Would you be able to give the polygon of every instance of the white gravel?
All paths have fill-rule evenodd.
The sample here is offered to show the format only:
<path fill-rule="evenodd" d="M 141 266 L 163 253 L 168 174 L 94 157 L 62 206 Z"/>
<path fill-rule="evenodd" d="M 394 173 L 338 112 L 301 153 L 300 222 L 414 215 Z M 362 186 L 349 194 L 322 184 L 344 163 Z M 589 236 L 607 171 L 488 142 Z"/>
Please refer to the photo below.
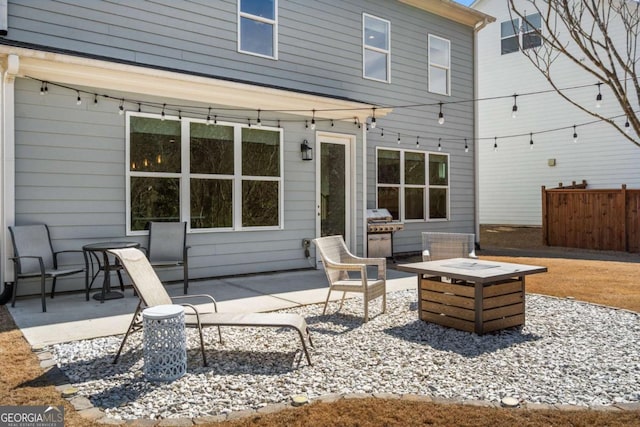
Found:
<path fill-rule="evenodd" d="M 388 294 L 386 314 L 378 315 L 379 300 L 373 301 L 369 309 L 374 318 L 362 325 L 362 301 L 358 298 L 347 300 L 341 313 L 335 313 L 338 304 L 330 305 L 327 316 L 322 315 L 322 304 L 285 310 L 303 315 L 309 324 L 315 347 L 311 352 L 313 366 L 308 366 L 300 350 L 299 338 L 294 331 L 265 328 L 223 328 L 224 345 L 219 345 L 215 328 L 207 329 L 208 368 L 203 367 L 195 331 L 189 330 L 188 373 L 172 383 L 147 382 L 143 376 L 142 333 L 131 336 L 118 365 L 111 362 L 123 336 L 103 338 L 56 345 L 50 348 L 58 365 L 81 394 L 110 416 L 118 419 L 192 417 L 221 414 L 288 401 L 291 395 L 306 394 L 311 399 L 333 393 L 369 393 L 422 394 L 435 397 L 499 402 L 505 395 L 533 403 L 597 406 L 640 401 L 640 316 L 636 313 L 568 300 L 535 295 L 527 295 L 526 326 L 480 336 L 443 327 L 418 320 L 415 291 L 401 291 Z"/>

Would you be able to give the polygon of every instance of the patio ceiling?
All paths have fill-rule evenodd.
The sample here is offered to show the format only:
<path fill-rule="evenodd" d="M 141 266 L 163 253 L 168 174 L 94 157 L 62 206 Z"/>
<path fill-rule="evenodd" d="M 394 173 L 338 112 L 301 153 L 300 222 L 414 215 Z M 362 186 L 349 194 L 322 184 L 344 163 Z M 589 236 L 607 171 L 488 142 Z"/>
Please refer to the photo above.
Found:
<path fill-rule="evenodd" d="M 182 73 L 69 55 L 8 46 L 0 46 L 0 55 L 6 64 L 10 55 L 18 58 L 18 68 L 14 75 L 75 86 L 84 86 L 156 96 L 160 94 L 165 97 L 203 103 L 266 111 L 296 111 L 295 115 L 308 116 L 314 109 L 316 118 L 340 120 L 351 120 L 357 116 L 362 122 L 371 115 L 373 105 L 364 103 L 262 86 Z M 391 112 L 391 108 L 376 108 L 376 117 L 382 117 Z"/>

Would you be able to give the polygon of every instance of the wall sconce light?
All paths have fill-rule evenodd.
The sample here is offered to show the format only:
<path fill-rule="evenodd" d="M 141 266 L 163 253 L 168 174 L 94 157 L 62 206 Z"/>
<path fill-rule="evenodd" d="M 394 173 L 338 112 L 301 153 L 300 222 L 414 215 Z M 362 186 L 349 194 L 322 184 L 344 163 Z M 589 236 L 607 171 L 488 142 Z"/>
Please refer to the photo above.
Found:
<path fill-rule="evenodd" d="M 313 151 L 312 147 L 309 144 L 307 140 L 304 140 L 301 145 L 301 154 L 302 160 L 307 161 L 309 161 L 313 159 L 312 153 Z"/>

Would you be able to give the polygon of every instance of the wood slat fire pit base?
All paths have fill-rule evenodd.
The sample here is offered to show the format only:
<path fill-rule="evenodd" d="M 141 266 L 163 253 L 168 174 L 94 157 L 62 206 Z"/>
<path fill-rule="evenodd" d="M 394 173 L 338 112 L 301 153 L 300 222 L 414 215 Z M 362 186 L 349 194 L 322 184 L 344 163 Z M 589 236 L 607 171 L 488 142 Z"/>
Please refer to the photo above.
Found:
<path fill-rule="evenodd" d="M 426 321 L 461 330 L 480 334 L 525 324 L 525 286 L 524 277 L 505 280 L 489 284 L 462 282 L 448 283 L 447 278 L 437 277 L 423 277 L 420 281 L 420 319 Z"/>

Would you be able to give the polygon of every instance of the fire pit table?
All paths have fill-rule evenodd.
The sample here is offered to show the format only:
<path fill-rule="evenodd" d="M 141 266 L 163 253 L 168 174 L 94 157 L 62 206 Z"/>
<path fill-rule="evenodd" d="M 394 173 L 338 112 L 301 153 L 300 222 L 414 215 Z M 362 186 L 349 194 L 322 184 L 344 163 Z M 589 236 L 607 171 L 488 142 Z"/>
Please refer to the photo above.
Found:
<path fill-rule="evenodd" d="M 546 267 L 462 258 L 440 260 L 398 265 L 397 270 L 416 273 L 418 278 L 419 319 L 481 335 L 493 331 L 525 324 L 525 276 L 548 271 Z"/>

